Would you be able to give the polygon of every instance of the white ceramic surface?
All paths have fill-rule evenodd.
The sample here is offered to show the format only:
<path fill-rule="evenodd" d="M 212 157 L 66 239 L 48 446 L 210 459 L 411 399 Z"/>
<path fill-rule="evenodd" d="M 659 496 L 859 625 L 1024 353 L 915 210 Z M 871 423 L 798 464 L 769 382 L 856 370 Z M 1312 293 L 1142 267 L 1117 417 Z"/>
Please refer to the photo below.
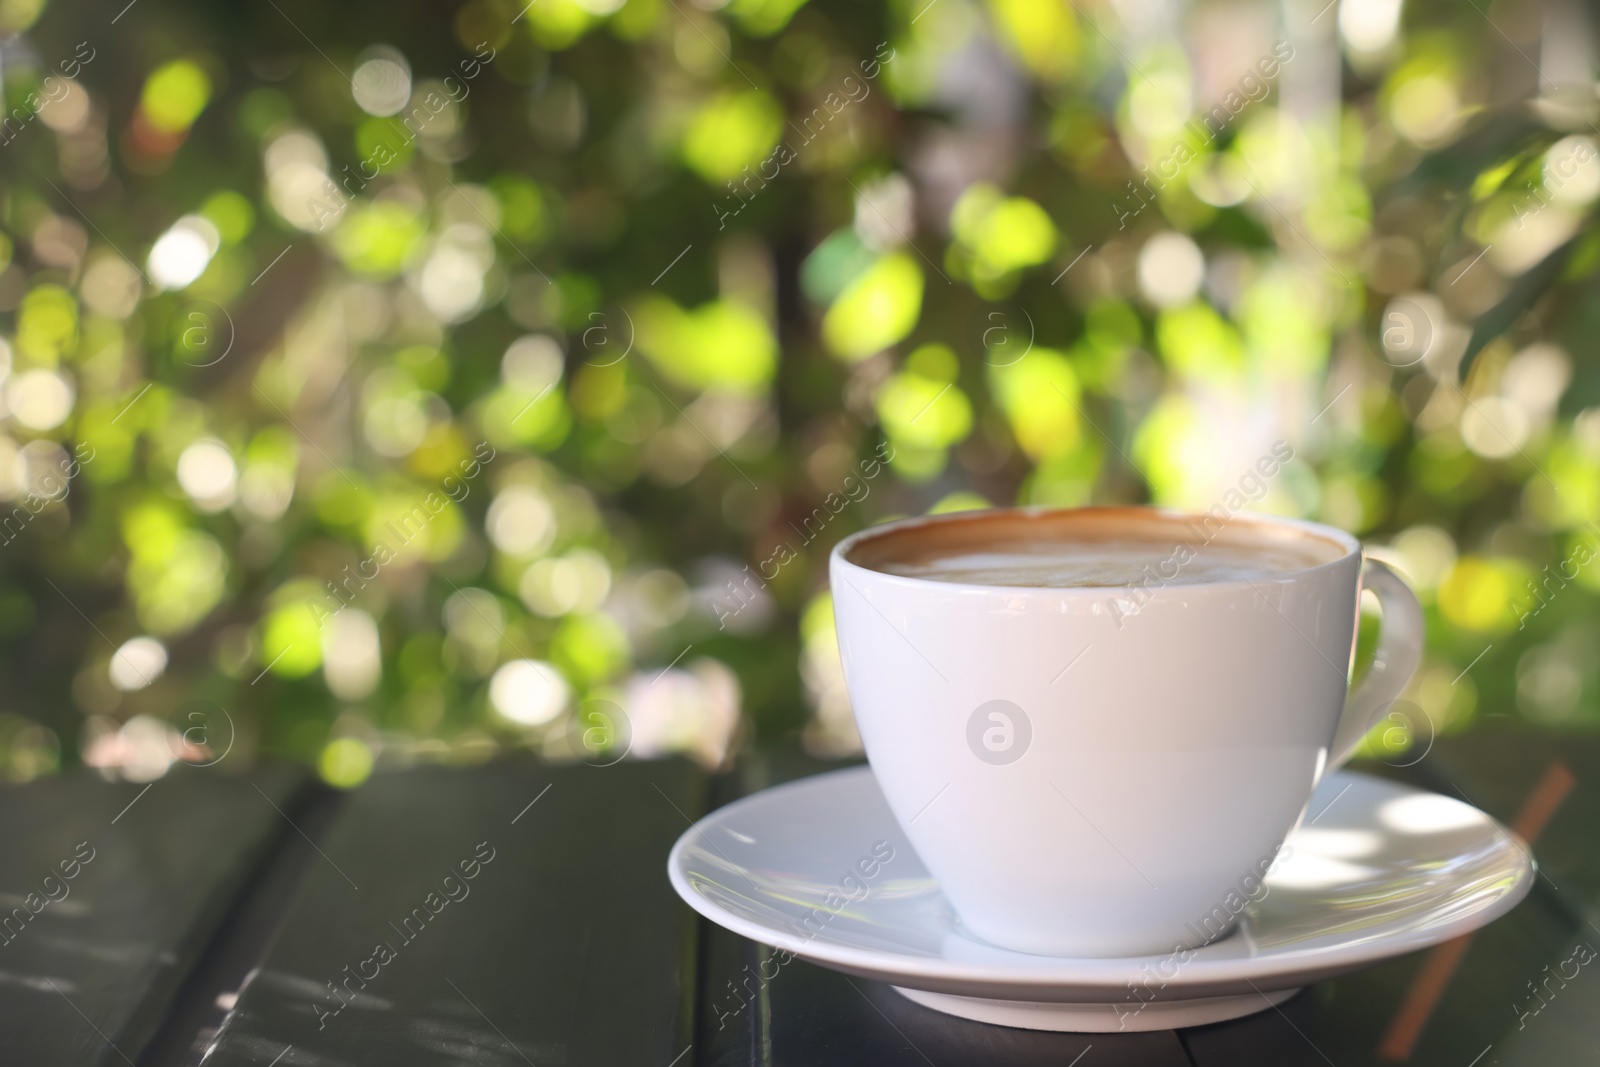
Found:
<path fill-rule="evenodd" d="M 843 667 L 865 750 L 892 811 L 969 929 L 991 943 L 1022 951 L 1073 956 L 1127 956 L 1202 944 L 1188 925 L 1241 880 L 1271 861 L 1320 779 L 1340 762 L 1406 683 L 1420 656 L 1423 617 L 1409 589 L 1381 564 L 1363 560 L 1359 541 L 1331 527 L 1240 513 L 1228 518 L 1223 535 L 1319 546 L 1329 563 L 1241 580 L 1118 588 L 1026 588 L 970 585 L 886 574 L 850 562 L 856 546 L 931 523 L 982 522 L 991 511 L 913 519 L 871 528 L 842 541 L 832 554 L 830 577 Z M 1346 701 L 1363 577 L 1384 605 L 1384 625 L 1374 666 Z M 1113 521 L 1160 522 L 1158 537 L 1195 545 L 1206 518 L 1146 509 L 1081 509 Z M 1014 512 L 1032 522 L 1047 511 Z"/>
<path fill-rule="evenodd" d="M 1310 801 L 1307 821 L 1290 836 L 1279 862 L 1242 908 L 1236 932 L 1203 948 L 1127 958 L 1062 958 L 1012 952 L 970 936 L 902 831 L 868 767 L 859 767 L 804 779 L 755 794 L 707 815 L 678 840 L 669 859 L 669 875 L 676 890 L 701 916 L 780 951 L 761 970 L 760 981 L 777 980 L 789 955 L 896 986 L 913 999 L 936 1009 L 1004 1025 L 1067 1030 L 1141 1030 L 1193 1025 L 1260 1011 L 1308 983 L 1450 939 L 1496 919 L 1523 898 L 1532 883 L 1532 862 L 1527 847 L 1487 815 L 1459 801 L 1344 770 L 1327 777 Z M 1225 914 L 1235 903 L 1223 898 L 1217 904 Z"/>

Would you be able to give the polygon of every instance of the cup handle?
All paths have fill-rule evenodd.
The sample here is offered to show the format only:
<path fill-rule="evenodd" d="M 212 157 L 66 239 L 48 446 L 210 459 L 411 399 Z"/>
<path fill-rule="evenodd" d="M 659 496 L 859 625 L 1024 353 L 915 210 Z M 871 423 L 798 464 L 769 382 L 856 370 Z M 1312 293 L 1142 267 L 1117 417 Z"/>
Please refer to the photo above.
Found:
<path fill-rule="evenodd" d="M 1394 571 L 1376 559 L 1364 558 L 1362 570 L 1362 588 L 1373 590 L 1383 611 L 1378 645 L 1368 672 L 1348 693 L 1332 746 L 1327 771 L 1339 767 L 1348 760 L 1360 742 L 1375 724 L 1378 714 L 1400 694 L 1419 665 L 1424 647 L 1425 627 L 1423 611 L 1414 593 Z"/>

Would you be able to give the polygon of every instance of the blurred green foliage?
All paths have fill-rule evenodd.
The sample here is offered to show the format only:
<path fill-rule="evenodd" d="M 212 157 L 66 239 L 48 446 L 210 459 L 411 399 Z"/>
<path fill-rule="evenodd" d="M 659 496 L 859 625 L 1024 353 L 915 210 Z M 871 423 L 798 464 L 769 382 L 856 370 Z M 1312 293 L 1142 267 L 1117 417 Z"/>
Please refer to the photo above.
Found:
<path fill-rule="evenodd" d="M 1591 355 L 1600 181 L 1591 43 L 1552 20 L 1433 0 L 1189 5 L 1175 22 L 1151 22 L 1144 6 L 1033 0 L 548 0 L 424 6 L 140 4 L 121 11 L 63 0 L 0 3 L 5 113 L 0 122 L 0 351 L 2 355 L 0 622 L 8 684 L 0 709 L 0 776 L 22 780 L 80 759 L 134 779 L 161 774 L 172 760 L 287 754 L 344 786 L 408 759 L 477 760 L 518 745 L 561 759 L 686 752 L 714 764 L 736 743 L 796 735 L 829 752 L 854 746 L 826 591 L 826 550 L 847 532 L 894 515 L 1011 503 L 1149 502 L 1305 515 L 1355 531 L 1408 574 L 1430 611 L 1429 657 L 1409 696 L 1429 719 L 1375 731 L 1373 751 L 1398 750 L 1492 714 L 1593 727 L 1598 714 L 1600 378 Z M 1269 480 L 1249 472 L 1283 441 L 1295 458 Z"/>

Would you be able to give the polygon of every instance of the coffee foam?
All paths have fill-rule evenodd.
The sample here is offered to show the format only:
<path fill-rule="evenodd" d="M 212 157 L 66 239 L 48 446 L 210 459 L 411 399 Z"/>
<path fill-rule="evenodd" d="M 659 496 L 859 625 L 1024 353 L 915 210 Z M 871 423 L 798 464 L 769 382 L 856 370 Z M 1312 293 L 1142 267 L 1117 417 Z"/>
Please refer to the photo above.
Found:
<path fill-rule="evenodd" d="M 1213 583 L 1265 578 L 1330 562 L 1345 554 L 1344 546 L 1313 533 L 1241 519 L 1226 524 L 1135 509 L 1093 508 L 1051 512 L 993 511 L 936 521 L 865 539 L 848 552 L 850 562 L 889 574 L 955 583 L 1026 588 L 1124 588 L 1151 584 L 1174 585 Z"/>

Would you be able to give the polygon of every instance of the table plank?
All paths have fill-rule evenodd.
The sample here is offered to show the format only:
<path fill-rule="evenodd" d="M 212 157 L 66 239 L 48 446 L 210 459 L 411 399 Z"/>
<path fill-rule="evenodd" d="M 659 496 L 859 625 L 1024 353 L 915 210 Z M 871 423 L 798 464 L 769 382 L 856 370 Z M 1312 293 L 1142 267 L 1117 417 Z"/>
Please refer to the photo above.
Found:
<path fill-rule="evenodd" d="M 207 1067 L 246 1064 L 310 1065 L 442 1063 L 567 1065 L 670 1064 L 689 1047 L 694 921 L 667 884 L 664 861 L 673 841 L 705 807 L 706 776 L 683 762 L 625 763 L 605 769 L 504 762 L 464 770 L 427 768 L 376 777 L 351 797 L 319 848 L 325 861 L 312 866 L 268 954 L 225 1022 Z"/>
<path fill-rule="evenodd" d="M 7 1062 L 65 1066 L 134 1062 L 159 1025 L 184 978 L 264 856 L 288 829 L 273 805 L 288 806 L 306 778 L 297 768 L 266 767 L 245 778 L 182 766 L 149 785 L 110 784 L 90 772 L 77 772 L 0 791 L 0 1006 L 0 1026 Z"/>
<path fill-rule="evenodd" d="M 214 1042 L 240 990 L 265 955 L 310 867 L 325 862 L 315 845 L 338 817 L 349 794 L 341 790 L 319 784 L 305 790 L 295 806 L 284 805 L 285 833 L 253 877 L 175 997 L 166 1019 L 139 1059 L 139 1067 L 198 1067 Z"/>

